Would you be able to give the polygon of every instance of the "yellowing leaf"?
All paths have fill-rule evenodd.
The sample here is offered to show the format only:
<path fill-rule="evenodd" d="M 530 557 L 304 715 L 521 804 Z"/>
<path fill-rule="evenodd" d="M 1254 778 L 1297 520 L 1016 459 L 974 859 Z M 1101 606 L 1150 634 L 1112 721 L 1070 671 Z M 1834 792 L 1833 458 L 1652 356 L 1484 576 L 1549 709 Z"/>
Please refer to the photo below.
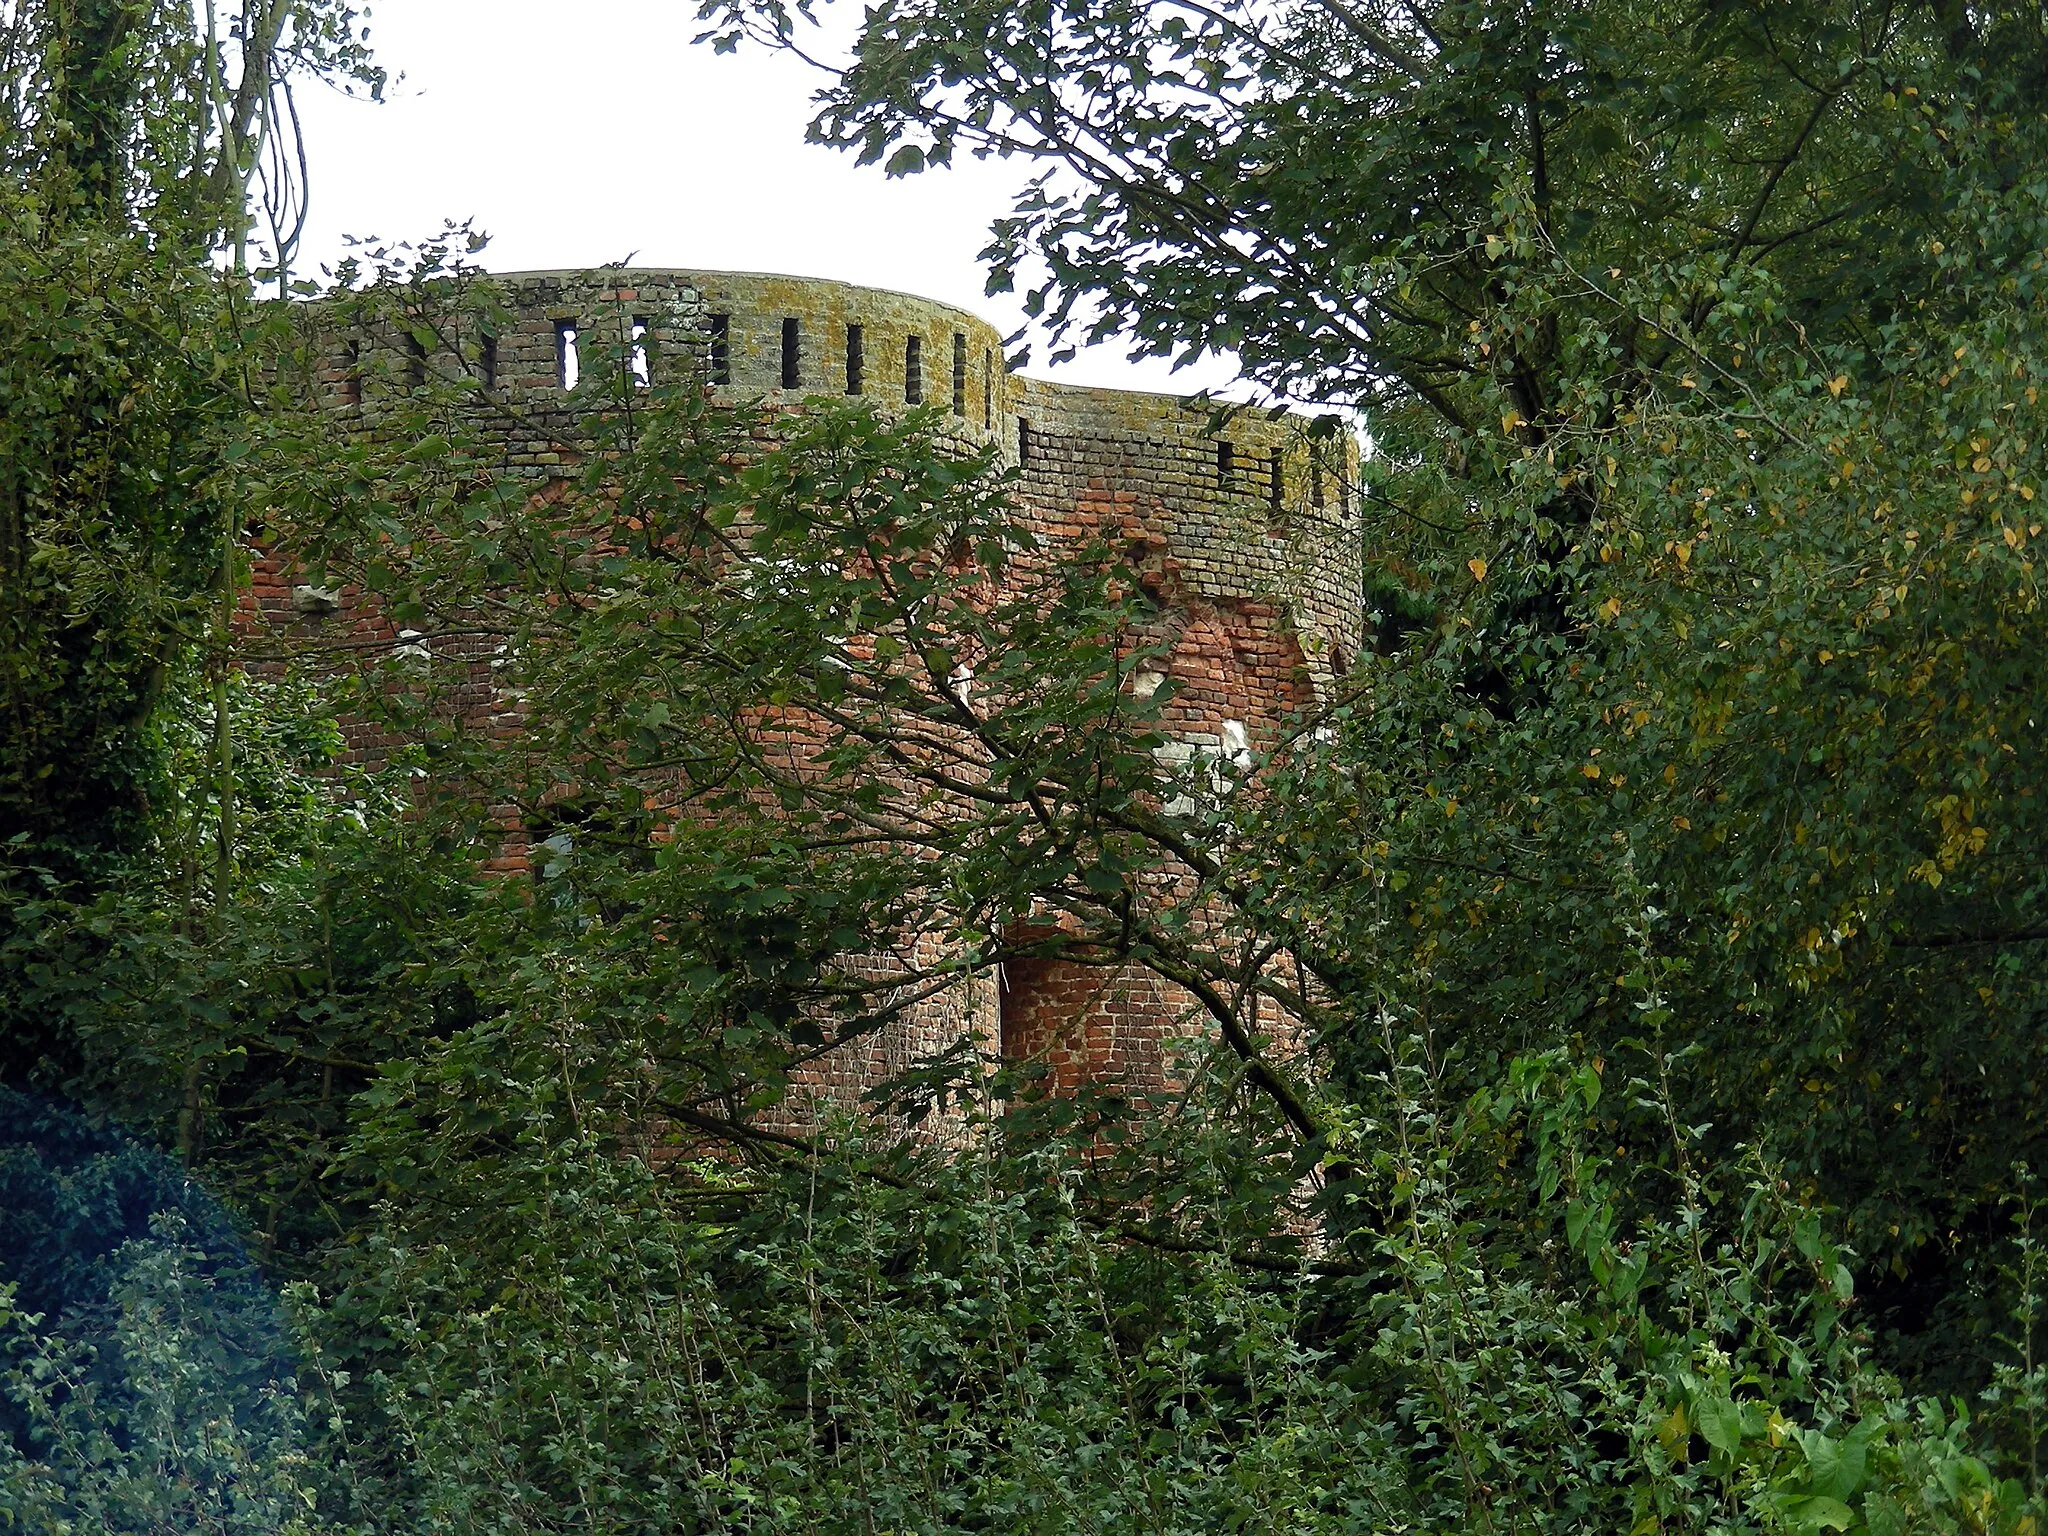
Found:
<path fill-rule="evenodd" d="M 1601 615 L 1610 621 L 1617 619 L 1621 610 L 1621 604 L 1618 598 L 1611 597 L 1598 608 Z"/>
<path fill-rule="evenodd" d="M 1842 395 L 1848 384 L 1848 377 L 1844 374 L 1837 376 L 1828 382 L 1828 388 L 1831 396 L 1838 398 Z"/>
<path fill-rule="evenodd" d="M 1502 414 L 1501 423 L 1503 434 L 1511 433 L 1524 422 L 1516 410 L 1511 408 Z"/>
<path fill-rule="evenodd" d="M 1484 582 L 1489 569 L 1488 561 L 1480 558 L 1475 558 L 1467 561 L 1467 568 L 1476 582 Z"/>
<path fill-rule="evenodd" d="M 1587 763 L 1581 769 L 1582 774 L 1591 780 L 1597 780 L 1601 775 L 1601 770 L 1597 764 Z"/>
<path fill-rule="evenodd" d="M 1668 1453 L 1681 1459 L 1691 1433 L 1691 1427 L 1683 1401 L 1674 1407 L 1672 1411 L 1660 1424 L 1657 1432 L 1658 1438 Z"/>

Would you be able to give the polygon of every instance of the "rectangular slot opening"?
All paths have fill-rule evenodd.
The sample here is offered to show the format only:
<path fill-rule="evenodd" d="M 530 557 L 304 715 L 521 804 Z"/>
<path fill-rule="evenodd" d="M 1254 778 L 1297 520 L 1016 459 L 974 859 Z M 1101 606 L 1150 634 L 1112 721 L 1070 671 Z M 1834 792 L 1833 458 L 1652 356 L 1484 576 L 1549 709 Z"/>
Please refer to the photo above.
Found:
<path fill-rule="evenodd" d="M 497 384 L 498 366 L 498 341 L 496 336 L 486 333 L 481 336 L 479 344 L 479 369 L 483 386 L 487 389 L 495 389 Z"/>
<path fill-rule="evenodd" d="M 993 380 L 992 353 L 985 348 L 984 355 L 984 391 L 984 431 L 992 430 Z"/>
<path fill-rule="evenodd" d="M 427 347 L 413 331 L 407 330 L 404 335 L 404 344 L 406 356 L 406 374 L 409 387 L 415 390 L 425 387 L 427 375 Z"/>
<path fill-rule="evenodd" d="M 726 314 L 712 314 L 708 320 L 708 364 L 711 383 L 716 386 L 729 385 L 731 381 L 729 345 L 730 317 Z"/>
<path fill-rule="evenodd" d="M 647 339 L 650 327 L 645 317 L 635 316 L 631 321 L 628 366 L 635 387 L 647 387 L 651 378 Z"/>
<path fill-rule="evenodd" d="M 1020 469 L 1030 464 L 1032 452 L 1032 438 L 1031 425 L 1028 419 L 1020 416 L 1017 422 L 1018 461 Z"/>
<path fill-rule="evenodd" d="M 849 324 L 846 329 L 846 394 L 859 395 L 864 392 L 864 327 L 859 324 Z"/>
<path fill-rule="evenodd" d="M 1276 522 L 1281 518 L 1285 491 L 1282 451 L 1275 449 L 1270 453 L 1269 512 L 1272 520 Z"/>
<path fill-rule="evenodd" d="M 955 332 L 952 338 L 952 410 L 954 415 L 964 418 L 966 414 L 967 368 L 967 339 L 964 333 Z"/>
<path fill-rule="evenodd" d="M 798 317 L 784 317 L 781 326 L 781 387 L 785 389 L 798 389 L 801 385 L 801 327 Z"/>
<path fill-rule="evenodd" d="M 1228 491 L 1232 486 L 1234 475 L 1234 446 L 1226 440 L 1218 440 L 1216 447 L 1216 470 L 1219 487 Z"/>
<path fill-rule="evenodd" d="M 558 386 L 565 391 L 573 391 L 580 381 L 580 362 L 578 348 L 578 327 L 573 319 L 559 319 L 555 322 L 557 375 Z"/>
<path fill-rule="evenodd" d="M 905 350 L 905 377 L 904 396 L 906 403 L 914 405 L 921 404 L 923 400 L 922 357 L 922 338 L 914 335 L 907 339 Z"/>

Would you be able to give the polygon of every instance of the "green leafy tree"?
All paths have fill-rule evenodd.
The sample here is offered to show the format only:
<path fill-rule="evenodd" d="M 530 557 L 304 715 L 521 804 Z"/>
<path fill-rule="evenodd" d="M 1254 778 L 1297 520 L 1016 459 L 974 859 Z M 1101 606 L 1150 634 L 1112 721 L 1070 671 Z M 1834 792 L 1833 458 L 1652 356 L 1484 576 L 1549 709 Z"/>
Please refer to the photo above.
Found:
<path fill-rule="evenodd" d="M 288 99 L 295 80 L 313 75 L 377 87 L 351 7 L 254 1 L 244 8 L 69 0 L 12 6 L 0 20 L 0 53 L 9 64 L 0 105 L 0 593 L 0 843 L 57 882 L 101 883 L 170 823 L 192 823 L 195 793 L 212 802 L 215 897 L 231 882 L 236 844 L 227 651 L 247 509 L 234 491 L 234 464 L 259 384 L 244 260 L 252 200 L 261 197 L 281 282 L 296 235 Z M 164 724 L 174 689 L 203 655 L 213 675 L 214 761 L 210 786 L 168 778 Z M 80 1049 L 33 1018 L 12 1018 L 8 1032 L 8 1072 L 79 1070 Z M 226 245 L 237 256 L 233 273 L 217 272 L 209 257 Z"/>
<path fill-rule="evenodd" d="M 461 1529 L 515 1528 L 551 1509 L 602 1528 L 646 1528 L 682 1465 L 709 1527 L 848 1526 L 885 1505 L 911 1525 L 2019 1529 L 2034 1517 L 1980 1453 L 1978 1426 L 1922 1405 L 1885 1377 L 1850 1269 L 1854 1256 L 1829 1237 L 1828 1188 L 1756 1124 L 1703 1124 L 1697 1109 L 1736 1062 L 1656 863 L 1691 840 L 1635 838 L 1604 819 L 1663 778 L 1573 733 L 1646 728 L 1604 691 L 1638 679 L 1668 641 L 1675 677 L 1698 689 L 1696 617 L 1639 635 L 1616 594 L 1683 591 L 1659 571 L 1595 589 L 1558 642 L 1551 703 L 1503 722 L 1463 691 L 1461 606 L 1423 643 L 1355 681 L 1356 695 L 1234 785 L 1161 768 L 1157 696 L 1128 688 L 1154 620 L 1142 585 L 1104 549 L 1047 557 L 1016 527 L 988 459 L 949 455 L 919 417 L 895 423 L 815 400 L 778 425 L 708 408 L 687 374 L 641 391 L 601 356 L 591 363 L 582 476 L 545 497 L 481 473 L 472 381 L 428 385 L 333 477 L 294 469 L 291 432 L 263 459 L 266 493 L 326 576 L 345 576 L 401 612 L 411 633 L 360 694 L 478 805 L 581 806 L 541 860 L 521 930 L 499 908 L 462 948 L 479 1020 L 395 1067 L 362 1102 L 357 1175 L 387 1194 L 334 1313 L 338 1339 L 356 1341 L 391 1498 Z M 1140 967 L 1185 986 L 1207 1012 L 1181 1097 L 1036 1102 L 1028 1072 L 930 1062 L 876 1099 L 947 1101 L 974 1129 L 934 1149 L 892 1136 L 909 1118 L 801 1132 L 766 1112 L 784 1105 L 792 1071 L 861 1040 L 902 1004 L 1004 961 L 1032 955 Z M 1450 866 L 1499 903 L 1507 869 L 1462 839 L 1492 810 L 1399 776 L 1486 768 L 1512 814 L 1564 817 L 1543 900 L 1589 923 L 1533 945 L 1436 957 L 1459 932 L 1486 935 L 1430 881 Z M 1771 497 L 1841 492 L 1840 449 L 1799 449 L 1859 405 L 1758 297 L 1742 407 L 1785 428 L 1782 490 L 1730 492 L 1802 569 L 1818 519 L 1780 521 Z M 1762 474 L 1720 402 L 1692 389 L 1607 439 L 1647 481 L 1614 514 L 1648 518 L 1688 442 L 1712 444 Z M 1583 976 L 1590 955 L 1617 993 L 1605 1030 L 1558 1028 L 1527 967 L 1570 949 Z M 510 746 L 457 705 L 480 629 L 526 728 Z M 1057 1393 L 982 1393 L 960 1361 L 1061 1360 Z M 2018 1343 L 1993 1427 L 2024 1450 L 2031 1295 L 2017 1296 Z M 365 300 L 427 315 L 472 309 L 476 294 L 443 276 Z M 1226 1293 L 1256 1358 L 1234 1369 L 1195 1318 Z M 1324 1057 L 1275 1051 L 1258 1006 L 1295 1013 Z M 1530 805 L 1531 748 L 1572 738 L 1549 799 Z M 1462 985 L 1518 1005 L 1468 1036 L 1453 1009 Z M 1647 570 L 1627 523 L 1591 581 Z M 1707 588 L 1719 624 L 1782 620 Z M 1540 455 L 1512 458 L 1502 478 L 1559 473 Z M 1487 573 L 1462 569 L 1461 602 L 1481 603 Z M 610 1328 L 641 1342 L 593 1365 Z"/>
<path fill-rule="evenodd" d="M 1041 259 L 1053 324 L 1237 352 L 1274 392 L 1343 398 L 1368 410 L 1367 548 L 1386 607 L 1379 654 L 1262 763 L 1162 768 L 1161 696 L 1132 689 L 1159 617 L 1113 549 L 1041 550 L 1016 527 L 999 465 L 945 444 L 942 416 L 712 409 L 681 358 L 631 383 L 629 315 L 593 346 L 559 485 L 499 475 L 484 427 L 507 409 L 472 362 L 491 288 L 443 243 L 328 300 L 327 317 L 395 323 L 448 365 L 392 379 L 368 434 L 324 414 L 290 320 L 256 337 L 223 298 L 230 424 L 201 466 L 213 563 L 183 595 L 212 665 L 166 672 L 160 821 L 121 891 L 86 893 L 24 856 L 8 947 L 36 1013 L 90 1044 L 77 1076 L 157 1124 L 315 1287 L 346 1517 L 397 1530 L 1122 1529 L 2003 1530 L 2039 1522 L 2034 1209 L 2014 1157 L 2034 1154 L 2038 432 L 2039 20 L 2007 10 L 1443 5 L 1265 11 L 1077 6 L 1013 17 L 936 4 L 877 12 L 820 125 L 910 169 L 967 145 L 1056 162 L 996 241 L 998 281 Z M 1200 1011 L 1176 1093 L 1057 1098 L 964 1050 L 887 1084 L 856 1121 L 789 1117 L 791 1082 L 928 996 L 1038 957 L 1153 971 Z M 226 643 L 234 535 L 254 510 L 312 579 L 350 579 L 405 635 L 299 685 L 235 680 Z M 391 775 L 332 774 L 332 708 L 388 733 Z M 512 741 L 463 703 L 483 657 L 525 721 Z M 479 875 L 509 835 L 532 834 L 532 878 Z M 728 32 L 795 33 L 774 9 L 712 13 Z M 1914 1393 L 1989 1388 L 1973 1416 Z"/>
<path fill-rule="evenodd" d="M 1383 657 L 1361 670 L 1336 751 L 1302 756 L 1262 847 L 1287 850 L 1250 883 L 1333 992 L 1410 1008 L 1477 1083 L 1518 1052 L 1569 1041 L 1612 1056 L 1640 1035 L 1626 988 L 1627 863 L 1656 890 L 1697 1056 L 1683 1074 L 1686 1118 L 1775 1148 L 1810 1192 L 1844 1211 L 1894 1360 L 1945 1386 L 1986 1379 L 1997 1345 L 2013 1160 L 2037 1157 L 2039 874 L 2031 855 L 2041 681 L 2033 669 L 2041 228 L 2041 19 L 2024 6 L 1315 4 L 1296 7 L 1067 5 L 1016 14 L 933 0 L 869 17 L 850 63 L 829 78 L 813 134 L 905 174 L 965 152 L 1024 158 L 1042 171 L 990 245 L 994 286 L 1030 282 L 1029 306 L 1068 341 L 1118 336 L 1161 356 L 1233 351 L 1272 394 L 1359 406 L 1375 447 L 1362 487 Z M 703 6 L 720 42 L 804 47 L 802 14 L 771 3 Z M 1378 1054 L 1341 1015 L 1321 1035 L 1340 1076 L 1370 1077 Z"/>
<path fill-rule="evenodd" d="M 310 1532 L 313 1494 L 291 1348 L 278 1303 L 248 1263 L 223 1212 L 164 1155 L 86 1118 L 10 1091 L 0 1092 L 0 1184 L 9 1218 L 0 1254 L 0 1517 L 23 1530 Z"/>

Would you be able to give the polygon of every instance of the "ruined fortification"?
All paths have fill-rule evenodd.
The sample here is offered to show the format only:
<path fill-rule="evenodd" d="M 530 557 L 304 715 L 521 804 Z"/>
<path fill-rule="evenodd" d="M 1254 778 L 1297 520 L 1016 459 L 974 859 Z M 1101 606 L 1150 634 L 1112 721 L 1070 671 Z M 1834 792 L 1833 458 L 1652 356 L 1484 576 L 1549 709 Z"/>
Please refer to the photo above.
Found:
<path fill-rule="evenodd" d="M 1245 409 L 1230 414 L 1177 396 L 1065 385 L 1010 371 L 998 332 L 974 314 L 915 296 L 812 278 L 672 269 L 518 273 L 497 278 L 507 309 L 464 360 L 511 409 L 497 416 L 501 473 L 540 482 L 570 472 L 561 444 L 578 438 L 576 373 L 600 336 L 644 367 L 689 369 L 719 401 L 797 407 L 809 395 L 863 395 L 885 409 L 940 406 L 959 442 L 990 445 L 1019 472 L 1018 515 L 1051 548 L 1103 537 L 1141 571 L 1165 607 L 1175 694 L 1164 724 L 1176 752 L 1226 754 L 1261 748 L 1289 716 L 1314 704 L 1360 652 L 1362 616 L 1359 553 L 1348 489 L 1355 481 L 1355 448 L 1346 434 L 1314 439 L 1301 418 Z M 1046 959 L 1017 961 L 920 1005 L 890 1028 L 856 1043 L 806 1074 L 805 1089 L 844 1098 L 974 1034 L 1009 1057 L 1043 1061 L 1058 1087 L 1113 1076 L 1158 1081 L 1164 1044 L 1193 1017 L 1178 989 L 1135 967 L 1111 969 Z M 332 407 L 375 423 L 377 381 L 441 365 L 402 333 L 369 327 L 323 333 L 323 377 Z M 303 623 L 309 600 L 274 564 L 258 565 L 256 602 L 276 624 Z M 401 360 L 397 370 L 370 367 L 380 351 Z M 475 704 L 492 709 L 486 668 Z"/>

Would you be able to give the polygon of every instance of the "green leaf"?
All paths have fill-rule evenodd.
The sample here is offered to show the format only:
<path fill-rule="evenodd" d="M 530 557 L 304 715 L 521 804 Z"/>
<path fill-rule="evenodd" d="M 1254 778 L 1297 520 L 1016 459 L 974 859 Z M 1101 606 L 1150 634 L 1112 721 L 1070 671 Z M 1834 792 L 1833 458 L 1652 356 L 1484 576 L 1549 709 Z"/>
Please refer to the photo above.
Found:
<path fill-rule="evenodd" d="M 884 168 L 886 176 L 899 177 L 918 173 L 926 169 L 927 159 L 925 150 L 920 145 L 906 143 L 898 146 L 889 156 Z"/>
<path fill-rule="evenodd" d="M 1856 1525 L 1856 1516 L 1849 1506 L 1837 1499 L 1818 1495 L 1775 1495 L 1773 1500 L 1788 1530 L 1795 1533 L 1809 1533 L 1827 1530 L 1848 1531 Z"/>
<path fill-rule="evenodd" d="M 1740 1447 L 1743 1437 L 1743 1415 L 1741 1407 L 1727 1397 L 1709 1396 L 1696 1400 L 1694 1407 L 1694 1421 L 1700 1433 L 1715 1450 L 1732 1457 Z"/>

